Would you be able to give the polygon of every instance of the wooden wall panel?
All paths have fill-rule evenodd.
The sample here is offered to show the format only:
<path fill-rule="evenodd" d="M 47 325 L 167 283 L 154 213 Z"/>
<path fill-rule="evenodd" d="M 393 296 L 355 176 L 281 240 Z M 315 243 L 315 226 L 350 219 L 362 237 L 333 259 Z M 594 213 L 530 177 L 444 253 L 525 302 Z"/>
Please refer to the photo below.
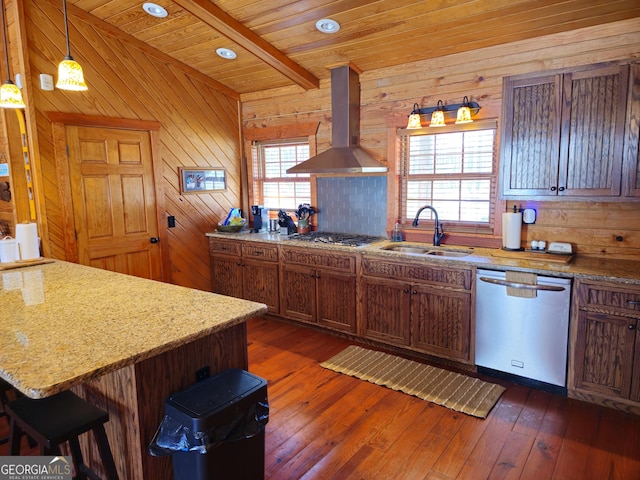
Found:
<path fill-rule="evenodd" d="M 500 118 L 502 105 L 502 77 L 510 75 L 549 70 L 601 62 L 637 58 L 640 53 L 640 19 L 632 19 L 509 44 L 366 72 L 360 73 L 361 93 L 361 146 L 383 162 L 388 162 L 387 153 L 395 150 L 388 145 L 387 128 L 404 126 L 415 102 L 424 107 L 435 106 L 439 98 L 446 103 L 459 103 L 465 95 L 482 106 L 477 119 Z M 538 202 L 534 206 L 538 212 L 539 221 L 523 230 L 523 240 L 570 241 L 577 245 L 580 252 L 592 254 L 640 255 L 640 204 L 622 203 Z M 241 95 L 243 128 L 273 127 L 299 122 L 319 121 L 318 152 L 330 147 L 330 83 L 322 80 L 319 90 L 301 93 L 287 88 Z M 508 207 L 501 201 L 497 206 L 499 212 Z"/>
<path fill-rule="evenodd" d="M 43 184 L 50 256 L 64 258 L 63 206 L 58 194 L 60 179 L 55 167 L 51 122 L 47 121 L 46 112 L 67 112 L 116 118 L 158 121 L 161 125 L 159 133 L 159 156 L 155 160 L 162 163 L 160 182 L 165 196 L 163 200 L 167 215 L 175 215 L 178 227 L 168 230 L 171 265 L 171 283 L 210 291 L 208 245 L 205 235 L 232 206 L 239 206 L 241 189 L 238 101 L 220 92 L 214 83 L 199 75 L 188 75 L 182 65 L 169 63 L 141 48 L 138 42 L 88 15 L 74 16 L 75 8 L 70 11 L 70 34 L 72 55 L 83 67 L 89 90 L 85 92 L 41 91 L 38 87 L 40 73 L 49 73 L 56 77 L 57 64 L 65 56 L 61 5 L 33 0 L 25 0 L 24 4 L 33 100 L 35 104 L 40 167 Z M 181 166 L 223 167 L 227 173 L 227 190 L 210 194 L 180 195 L 178 170 Z M 165 222 L 160 228 L 168 228 Z"/>

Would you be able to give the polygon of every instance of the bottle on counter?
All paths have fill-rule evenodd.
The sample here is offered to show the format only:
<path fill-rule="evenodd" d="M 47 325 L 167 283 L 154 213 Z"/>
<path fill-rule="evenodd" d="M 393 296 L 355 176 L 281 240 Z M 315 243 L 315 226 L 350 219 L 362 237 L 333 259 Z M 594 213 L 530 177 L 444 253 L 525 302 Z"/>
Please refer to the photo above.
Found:
<path fill-rule="evenodd" d="M 403 237 L 399 222 L 398 224 L 397 222 L 394 229 L 391 234 L 391 241 L 395 242 L 399 242 L 403 241 Z"/>

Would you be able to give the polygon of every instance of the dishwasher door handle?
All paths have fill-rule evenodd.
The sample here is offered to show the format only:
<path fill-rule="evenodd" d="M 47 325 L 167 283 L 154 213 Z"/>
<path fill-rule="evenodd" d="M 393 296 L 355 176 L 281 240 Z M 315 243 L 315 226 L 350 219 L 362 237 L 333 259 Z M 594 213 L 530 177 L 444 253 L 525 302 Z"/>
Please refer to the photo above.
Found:
<path fill-rule="evenodd" d="M 565 290 L 565 288 L 560 286 L 544 285 L 536 285 L 520 283 L 516 282 L 512 282 L 505 280 L 497 279 L 486 277 L 479 277 L 480 280 L 485 282 L 494 284 L 518 289 L 531 290 L 539 290 L 559 292 Z"/>

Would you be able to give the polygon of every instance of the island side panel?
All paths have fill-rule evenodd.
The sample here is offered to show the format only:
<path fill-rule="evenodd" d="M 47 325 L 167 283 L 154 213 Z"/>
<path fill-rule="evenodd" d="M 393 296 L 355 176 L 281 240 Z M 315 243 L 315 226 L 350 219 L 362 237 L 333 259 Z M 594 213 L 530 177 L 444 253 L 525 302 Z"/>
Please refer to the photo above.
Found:
<path fill-rule="evenodd" d="M 139 410 L 140 432 L 143 472 L 143 478 L 149 480 L 171 480 L 173 476 L 171 457 L 153 457 L 147 454 L 147 449 L 164 415 L 165 400 L 169 395 L 184 389 L 196 382 L 195 371 L 208 365 L 212 375 L 230 368 L 248 369 L 247 333 L 246 326 L 244 322 L 197 340 L 182 347 L 144 361 L 135 365 Z"/>
<path fill-rule="evenodd" d="M 242 323 L 205 336 L 167 352 L 89 381 L 73 390 L 95 405 L 108 411 L 111 419 L 105 426 L 120 478 L 142 480 L 173 480 L 171 457 L 153 457 L 148 454 L 148 447 L 164 415 L 165 400 L 170 395 L 195 383 L 195 371 L 208 364 L 212 375 L 230 368 L 248 369 L 248 362 L 246 324 Z M 82 436 L 82 446 L 87 462 L 100 474 L 104 474 L 99 455 L 92 437 Z"/>

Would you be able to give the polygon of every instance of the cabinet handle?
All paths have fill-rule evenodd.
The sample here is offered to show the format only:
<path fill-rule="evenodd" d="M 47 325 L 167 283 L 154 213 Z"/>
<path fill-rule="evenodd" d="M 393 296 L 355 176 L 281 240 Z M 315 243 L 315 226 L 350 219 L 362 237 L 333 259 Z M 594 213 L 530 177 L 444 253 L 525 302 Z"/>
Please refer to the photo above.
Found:
<path fill-rule="evenodd" d="M 551 186 L 553 187 L 550 187 L 551 192 L 552 191 L 556 191 L 556 187 L 555 186 Z"/>
<path fill-rule="evenodd" d="M 409 289 L 405 289 L 407 288 L 403 289 L 403 293 L 409 293 Z"/>
<path fill-rule="evenodd" d="M 264 251 L 254 251 L 254 254 L 259 256 L 264 255 Z"/>
<path fill-rule="evenodd" d="M 318 273 L 316 273 L 315 276 L 316 279 L 319 279 L 320 278 L 320 274 Z"/>
<path fill-rule="evenodd" d="M 564 191 L 565 189 L 565 187 L 559 187 L 558 190 L 560 191 Z"/>
<path fill-rule="evenodd" d="M 412 292 L 411 293 L 415 295 L 416 293 L 417 295 L 417 291 L 416 290 L 412 290 Z"/>
<path fill-rule="evenodd" d="M 630 306 L 640 306 L 640 301 L 628 300 L 627 303 Z"/>
<path fill-rule="evenodd" d="M 244 266 L 244 265 L 240 260 L 238 263 L 237 261 L 237 266 Z"/>
<path fill-rule="evenodd" d="M 518 289 L 533 290 L 539 290 L 559 292 L 559 291 L 563 291 L 566 289 L 564 287 L 549 285 L 541 285 L 525 284 L 517 282 L 512 282 L 504 280 L 487 277 L 480 277 L 480 280 L 485 282 L 494 284 Z"/>
<path fill-rule="evenodd" d="M 635 325 L 631 324 L 629 326 L 628 324 L 628 328 L 629 330 L 633 330 L 635 329 Z"/>

